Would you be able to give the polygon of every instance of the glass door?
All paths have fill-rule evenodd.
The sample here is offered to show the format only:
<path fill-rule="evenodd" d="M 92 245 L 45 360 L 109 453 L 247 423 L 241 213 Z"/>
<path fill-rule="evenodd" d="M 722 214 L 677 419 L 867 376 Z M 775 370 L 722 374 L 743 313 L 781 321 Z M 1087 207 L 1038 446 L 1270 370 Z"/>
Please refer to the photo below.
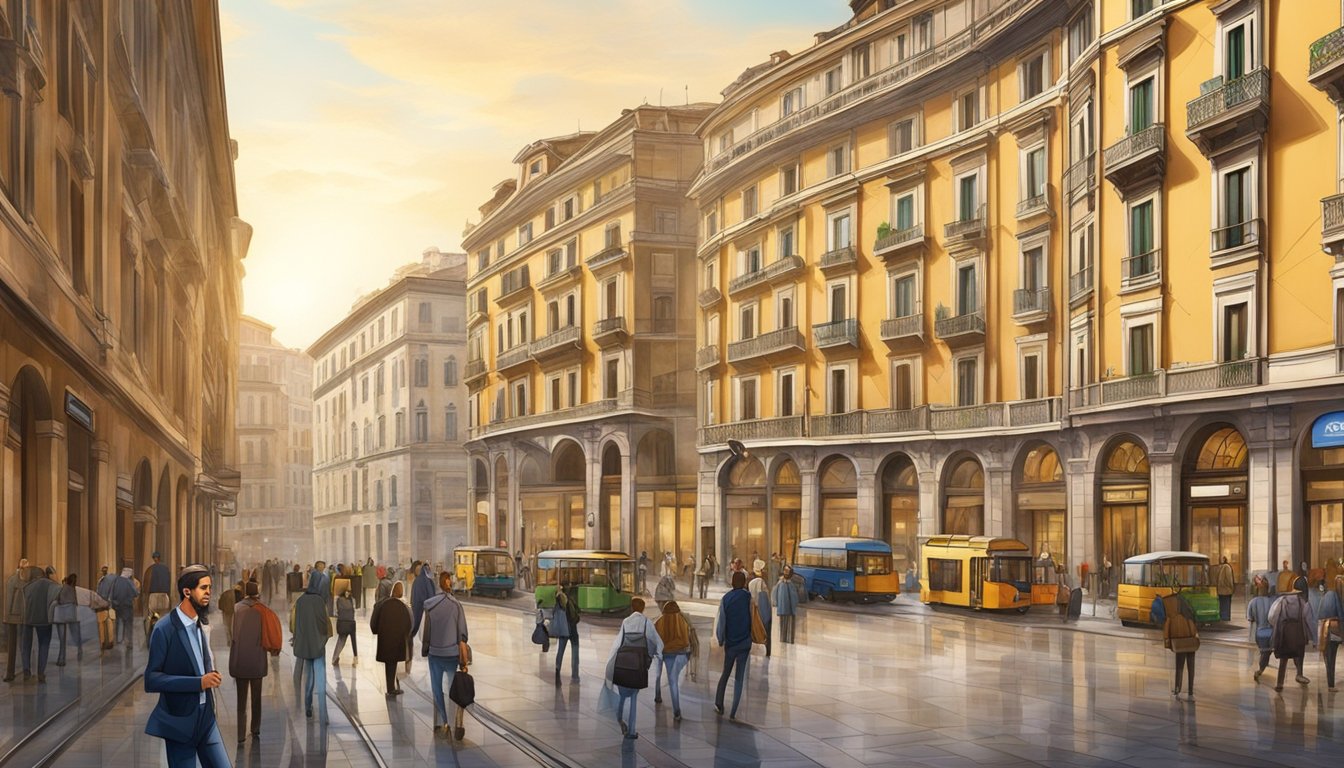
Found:
<path fill-rule="evenodd" d="M 1218 564 L 1225 555 L 1238 578 L 1244 571 L 1244 548 L 1243 537 L 1245 514 L 1245 505 L 1194 506 L 1190 512 L 1190 549 L 1209 556 L 1211 564 Z"/>
<path fill-rule="evenodd" d="M 1149 547 L 1148 532 L 1148 509 L 1146 504 L 1140 505 L 1107 505 L 1103 511 L 1102 554 L 1116 566 L 1120 566 L 1126 558 L 1146 553 Z"/>
<path fill-rule="evenodd" d="M 1344 502 L 1332 501 L 1311 504 L 1309 509 L 1311 529 L 1311 550 L 1309 564 L 1314 567 L 1320 567 L 1326 562 L 1332 559 L 1337 560 L 1344 556 Z"/>

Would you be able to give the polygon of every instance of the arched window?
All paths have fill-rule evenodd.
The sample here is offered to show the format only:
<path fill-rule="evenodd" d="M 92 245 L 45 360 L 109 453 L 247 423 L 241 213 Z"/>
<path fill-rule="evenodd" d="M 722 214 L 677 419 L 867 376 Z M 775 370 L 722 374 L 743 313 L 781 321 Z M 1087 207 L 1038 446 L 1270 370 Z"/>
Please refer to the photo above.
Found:
<path fill-rule="evenodd" d="M 457 414 L 455 404 L 450 404 L 446 410 L 445 417 L 445 441 L 454 442 L 458 439 L 457 434 Z"/>
<path fill-rule="evenodd" d="M 451 356 L 444 364 L 444 387 L 453 387 L 457 386 L 458 380 L 458 365 L 455 356 Z"/>

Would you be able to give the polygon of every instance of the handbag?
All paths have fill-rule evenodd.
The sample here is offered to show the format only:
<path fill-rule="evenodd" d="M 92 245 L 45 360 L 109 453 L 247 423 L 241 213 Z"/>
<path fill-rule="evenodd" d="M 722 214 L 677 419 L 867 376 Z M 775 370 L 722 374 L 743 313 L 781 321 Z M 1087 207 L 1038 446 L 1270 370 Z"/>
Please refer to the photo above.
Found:
<path fill-rule="evenodd" d="M 1170 649 L 1176 653 L 1192 653 L 1198 650 L 1200 643 L 1199 637 L 1178 637 L 1176 638 L 1170 638 Z"/>
<path fill-rule="evenodd" d="M 465 708 L 474 703 L 475 697 L 474 679 L 464 667 L 455 673 L 449 691 L 449 699 L 460 707 Z"/>
<path fill-rule="evenodd" d="M 549 637 L 545 625 L 539 622 L 535 626 L 534 631 L 532 634 L 532 642 L 536 644 L 545 646 L 549 644 Z"/>
<path fill-rule="evenodd" d="M 751 639 L 753 644 L 765 644 L 767 639 L 767 634 L 756 604 L 754 598 L 750 604 L 751 622 Z"/>

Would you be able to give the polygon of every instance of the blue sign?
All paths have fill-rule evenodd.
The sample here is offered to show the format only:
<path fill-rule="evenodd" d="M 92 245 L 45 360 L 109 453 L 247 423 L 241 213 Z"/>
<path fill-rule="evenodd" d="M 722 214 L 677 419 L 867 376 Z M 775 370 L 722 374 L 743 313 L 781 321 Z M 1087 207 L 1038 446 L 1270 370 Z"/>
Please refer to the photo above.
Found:
<path fill-rule="evenodd" d="M 1311 436 L 1311 444 L 1313 448 L 1344 447 L 1344 411 L 1326 414 L 1316 420 L 1312 427 Z"/>

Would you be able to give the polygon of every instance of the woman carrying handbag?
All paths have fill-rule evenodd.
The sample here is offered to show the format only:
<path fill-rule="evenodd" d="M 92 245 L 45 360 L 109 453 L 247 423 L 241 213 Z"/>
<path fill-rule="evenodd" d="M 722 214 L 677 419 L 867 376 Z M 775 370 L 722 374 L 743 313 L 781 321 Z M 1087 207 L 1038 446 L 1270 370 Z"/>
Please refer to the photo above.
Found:
<path fill-rule="evenodd" d="M 1164 643 L 1175 655 L 1175 675 L 1172 696 L 1180 696 L 1182 669 L 1186 671 L 1188 700 L 1194 700 L 1194 673 L 1195 653 L 1199 647 L 1198 627 L 1193 610 L 1185 599 L 1178 592 L 1154 599 L 1150 611 L 1153 623 L 1162 628 Z"/>

